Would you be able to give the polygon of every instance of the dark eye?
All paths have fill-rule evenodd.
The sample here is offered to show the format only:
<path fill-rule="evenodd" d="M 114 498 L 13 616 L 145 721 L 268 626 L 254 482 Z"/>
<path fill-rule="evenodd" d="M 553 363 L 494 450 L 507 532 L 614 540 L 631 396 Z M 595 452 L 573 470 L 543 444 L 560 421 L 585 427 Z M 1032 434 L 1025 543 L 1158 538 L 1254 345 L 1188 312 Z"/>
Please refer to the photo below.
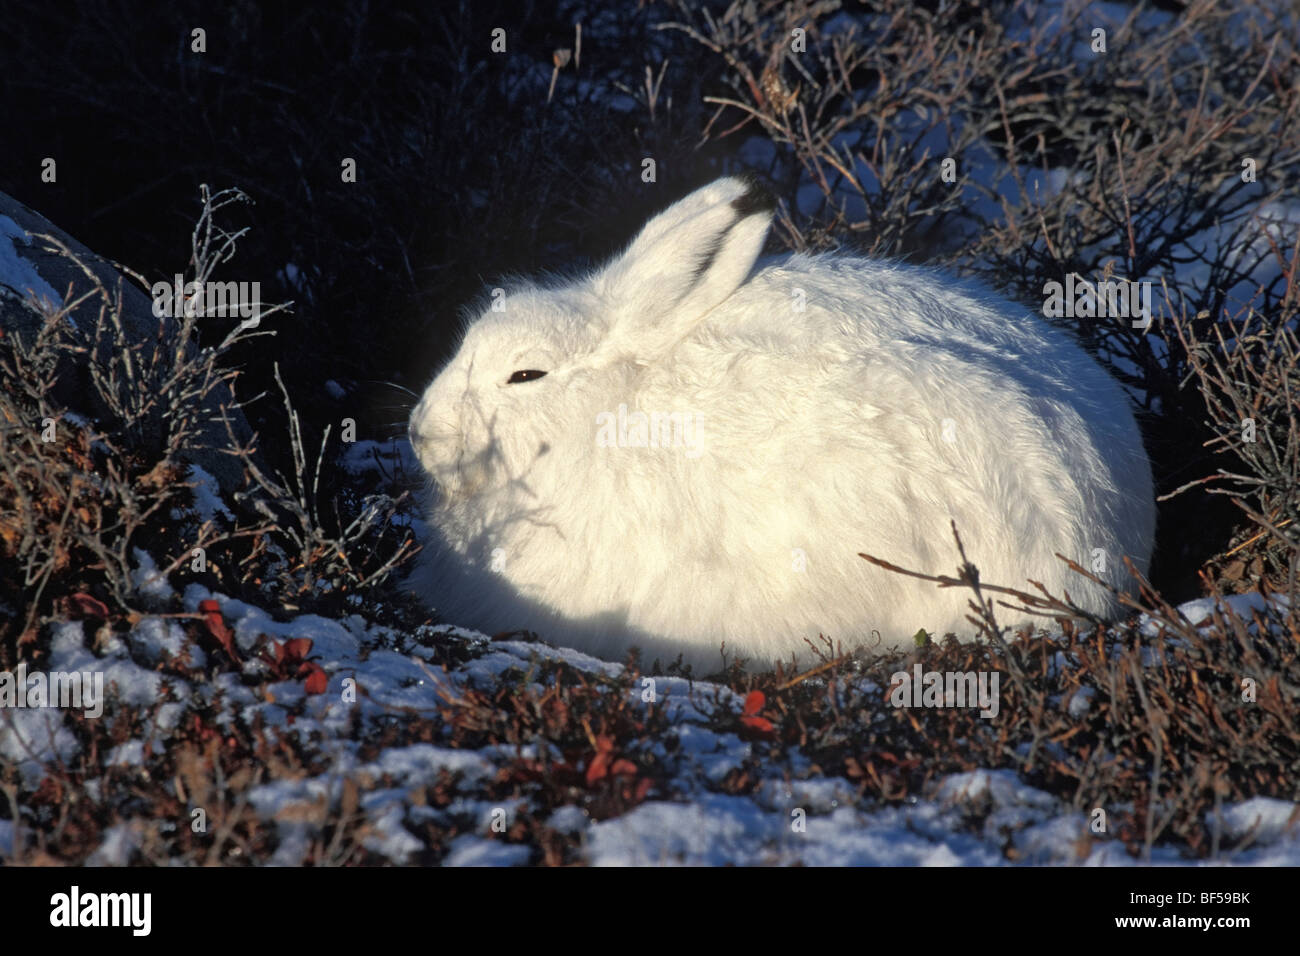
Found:
<path fill-rule="evenodd" d="M 541 370 L 529 369 L 515 371 L 508 380 L 507 384 L 513 384 L 526 382 L 538 379 L 545 376 L 548 372 Z"/>

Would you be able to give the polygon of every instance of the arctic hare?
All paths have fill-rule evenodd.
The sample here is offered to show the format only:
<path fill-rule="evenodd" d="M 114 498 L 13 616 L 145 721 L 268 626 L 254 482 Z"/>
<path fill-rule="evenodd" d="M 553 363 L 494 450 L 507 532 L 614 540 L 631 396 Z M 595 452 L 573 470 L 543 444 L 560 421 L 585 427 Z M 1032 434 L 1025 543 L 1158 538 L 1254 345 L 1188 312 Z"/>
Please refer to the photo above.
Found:
<path fill-rule="evenodd" d="M 411 416 L 410 439 L 431 484 L 429 540 L 414 582 L 445 620 L 491 632 L 526 628 L 555 643 L 616 660 L 638 645 L 645 665 L 678 657 L 707 673 L 720 666 L 719 645 L 757 666 L 808 655 L 805 639 L 825 635 L 845 645 L 905 646 L 919 629 L 968 636 L 967 591 L 945 589 L 870 565 L 858 551 L 929 573 L 952 573 L 957 565 L 951 521 L 985 582 L 1024 587 L 1031 578 L 1102 616 L 1118 610 L 1107 591 L 1072 572 L 1053 553 L 1069 556 L 1119 587 L 1128 585 L 1122 555 L 1146 571 L 1156 522 L 1150 468 L 1128 400 L 1118 384 L 1072 339 L 1031 312 L 980 287 L 925 268 L 833 255 L 790 255 L 758 264 L 774 205 L 751 179 L 730 177 L 697 190 L 651 219 L 625 252 L 581 280 L 518 285 L 472 320 L 456 355 L 429 386 Z"/>

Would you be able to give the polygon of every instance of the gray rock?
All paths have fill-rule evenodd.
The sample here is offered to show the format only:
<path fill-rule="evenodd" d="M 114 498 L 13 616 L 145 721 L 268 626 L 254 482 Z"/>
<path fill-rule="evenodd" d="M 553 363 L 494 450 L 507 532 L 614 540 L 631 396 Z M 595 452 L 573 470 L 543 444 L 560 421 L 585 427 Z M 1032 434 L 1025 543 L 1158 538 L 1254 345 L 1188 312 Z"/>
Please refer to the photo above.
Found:
<path fill-rule="evenodd" d="M 145 343 L 145 348 L 156 348 L 167 339 L 167 327 L 174 319 L 154 316 L 152 299 L 133 280 L 33 210 L 0 191 L 0 217 L 6 217 L 28 234 L 25 238 L 11 237 L 12 228 L 0 229 L 0 247 L 0 255 L 31 281 L 23 283 L 39 295 L 52 293 L 63 302 L 70 287 L 74 298 L 92 289 L 93 284 L 79 265 L 31 236 L 43 234 L 53 236 L 63 243 L 115 295 L 120 287 L 123 304 L 123 327 L 131 340 Z M 206 446 L 187 450 L 182 457 L 210 472 L 227 494 L 243 485 L 243 469 L 234 457 L 211 450 L 228 444 L 224 425 L 219 421 L 203 422 L 200 444 Z M 32 336 L 41 325 L 41 316 L 24 302 L 28 288 L 16 289 L 0 286 L 0 330 L 23 337 Z M 238 440 L 245 443 L 253 434 L 242 412 L 233 406 L 234 396 L 223 386 L 217 400 L 230 407 L 230 415 Z M 93 295 L 70 314 L 79 329 L 93 329 L 99 313 L 101 298 Z M 72 410 L 92 418 L 97 416 L 93 391 L 86 382 L 83 395 L 61 395 Z M 101 360 L 102 354 L 87 357 L 87 361 Z M 23 268 L 23 262 L 31 265 L 32 271 Z M 12 263 L 14 253 L 20 261 Z"/>

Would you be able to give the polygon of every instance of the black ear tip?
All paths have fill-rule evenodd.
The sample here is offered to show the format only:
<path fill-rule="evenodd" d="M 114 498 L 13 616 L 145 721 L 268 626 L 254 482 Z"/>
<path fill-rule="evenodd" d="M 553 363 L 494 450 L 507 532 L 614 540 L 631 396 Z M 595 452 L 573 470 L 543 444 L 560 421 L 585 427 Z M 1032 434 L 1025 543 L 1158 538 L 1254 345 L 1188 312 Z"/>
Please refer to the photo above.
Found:
<path fill-rule="evenodd" d="M 736 177 L 743 181 L 746 187 L 745 192 L 731 203 L 732 207 L 743 217 L 772 211 L 776 205 L 775 197 L 757 176 L 751 172 L 745 172 Z"/>

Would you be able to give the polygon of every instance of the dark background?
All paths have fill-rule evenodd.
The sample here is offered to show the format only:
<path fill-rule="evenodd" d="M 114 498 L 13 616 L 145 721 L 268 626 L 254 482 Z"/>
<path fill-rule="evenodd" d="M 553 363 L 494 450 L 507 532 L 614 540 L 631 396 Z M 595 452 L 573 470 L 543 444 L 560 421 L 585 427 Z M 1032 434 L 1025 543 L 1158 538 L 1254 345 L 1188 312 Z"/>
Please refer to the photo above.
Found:
<path fill-rule="evenodd" d="M 717 149 L 693 151 L 674 126 L 695 122 L 686 100 L 674 119 L 653 126 L 587 98 L 566 73 L 550 105 L 520 91 L 529 73 L 550 73 L 553 49 L 573 46 L 575 21 L 589 25 L 581 52 L 581 74 L 638 84 L 633 57 L 597 37 L 646 35 L 651 10 L 628 3 L 600 28 L 600 4 L 493 2 L 280 4 L 245 0 L 227 4 L 52 1 L 6 5 L 0 48 L 0 125 L 7 141 L 0 153 L 0 187 L 103 255 L 157 280 L 185 271 L 200 185 L 241 188 L 255 203 L 238 209 L 230 224 L 251 227 L 218 280 L 260 281 L 264 302 L 293 301 L 292 313 L 275 316 L 276 339 L 259 338 L 239 359 L 260 380 L 277 358 L 296 403 L 310 422 L 356 417 L 368 432 L 404 420 L 403 394 L 377 383 L 392 382 L 418 392 L 454 342 L 461 309 L 493 276 L 572 264 L 610 253 L 652 211 L 717 171 Z M 641 183 L 639 159 L 648 154 L 658 159 L 658 183 Z M 490 34 L 497 25 L 507 30 L 507 54 L 490 53 Z M 40 182 L 43 158 L 57 160 L 57 183 Z M 356 158 L 357 182 L 341 182 L 342 158 Z M 205 28 L 207 53 L 192 53 L 190 31 Z M 332 378 L 349 392 L 339 404 L 322 387 Z M 300 269 L 298 286 L 281 271 L 287 262 Z"/>

